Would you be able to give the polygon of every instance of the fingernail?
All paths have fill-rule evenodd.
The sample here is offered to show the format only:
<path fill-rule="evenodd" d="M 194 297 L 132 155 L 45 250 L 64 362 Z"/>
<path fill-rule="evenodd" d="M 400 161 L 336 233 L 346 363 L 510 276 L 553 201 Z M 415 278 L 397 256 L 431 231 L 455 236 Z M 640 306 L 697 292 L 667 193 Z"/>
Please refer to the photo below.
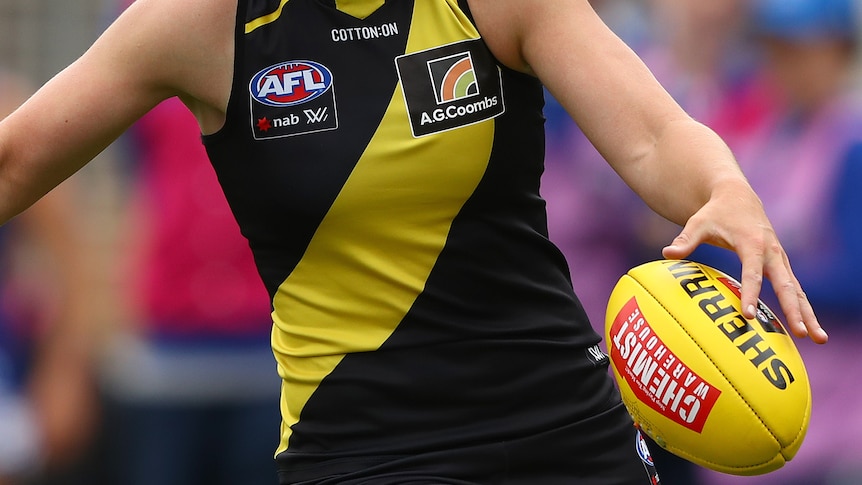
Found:
<path fill-rule="evenodd" d="M 756 310 L 754 306 L 755 305 L 749 305 L 747 308 L 748 313 L 753 316 L 757 315 L 756 314 Z"/>

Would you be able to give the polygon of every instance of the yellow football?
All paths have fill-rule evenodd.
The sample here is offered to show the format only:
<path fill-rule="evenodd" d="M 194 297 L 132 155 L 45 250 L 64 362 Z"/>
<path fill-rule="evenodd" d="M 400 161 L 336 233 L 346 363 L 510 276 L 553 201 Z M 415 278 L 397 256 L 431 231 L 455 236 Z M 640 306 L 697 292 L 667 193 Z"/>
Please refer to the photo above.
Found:
<path fill-rule="evenodd" d="M 792 339 L 774 313 L 761 301 L 755 319 L 747 319 L 741 313 L 738 282 L 720 271 L 699 263 L 681 260 L 658 260 L 635 267 L 621 277 L 610 296 L 605 323 L 605 337 L 613 371 L 625 404 L 637 425 L 661 446 L 676 455 L 707 468 L 735 475 L 758 475 L 778 469 L 795 456 L 806 433 L 811 412 L 811 391 L 804 363 Z"/>

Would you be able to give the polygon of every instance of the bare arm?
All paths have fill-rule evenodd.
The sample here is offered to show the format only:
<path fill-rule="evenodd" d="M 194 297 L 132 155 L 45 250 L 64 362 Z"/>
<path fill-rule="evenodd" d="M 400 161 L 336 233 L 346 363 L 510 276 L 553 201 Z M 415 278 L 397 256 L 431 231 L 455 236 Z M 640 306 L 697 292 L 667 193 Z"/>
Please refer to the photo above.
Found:
<path fill-rule="evenodd" d="M 88 385 L 97 329 L 93 327 L 92 308 L 95 286 L 90 258 L 84 256 L 79 226 L 73 224 L 75 213 L 67 183 L 41 198 L 103 150 L 144 113 L 164 99 L 178 95 L 197 115 L 203 129 L 213 131 L 222 125 L 231 82 L 233 58 L 233 31 L 237 0 L 138 0 L 74 63 L 65 69 L 0 124 L 0 224 L 21 213 L 20 226 L 46 249 L 60 288 L 65 292 L 57 310 L 66 324 L 50 330 L 39 344 L 39 358 L 30 380 L 29 393 L 38 413 L 46 455 L 51 464 L 58 464 L 88 437 L 93 418 L 93 396 Z"/>
<path fill-rule="evenodd" d="M 745 315 L 753 318 L 755 304 L 764 276 L 772 280 L 790 328 L 798 336 L 810 335 L 819 344 L 827 340 L 777 238 L 757 196 L 750 187 L 725 143 L 711 130 L 689 117 L 659 84 L 644 64 L 600 19 L 586 0 L 469 0 L 478 26 L 490 48 L 501 62 L 516 70 L 538 76 L 550 91 L 563 105 L 604 157 L 629 185 L 659 214 L 686 227 L 663 254 L 671 258 L 686 258 L 700 243 L 708 243 L 736 250 L 743 264 L 742 302 Z"/>
<path fill-rule="evenodd" d="M 0 123 L 0 224 L 16 215 L 84 165 L 110 144 L 136 120 L 161 101 L 173 96 L 180 96 L 196 114 L 204 129 L 213 131 L 222 123 L 232 75 L 232 36 L 237 0 L 138 0 L 79 59 L 56 76 L 10 116 Z"/>
<path fill-rule="evenodd" d="M 41 437 L 40 442 L 45 466 L 52 467 L 65 462 L 91 434 L 94 418 L 94 394 L 91 387 L 92 321 L 90 309 L 94 300 L 91 272 L 83 261 L 85 253 L 81 238 L 83 234 L 73 217 L 77 214 L 74 192 L 68 183 L 60 186 L 21 214 L 18 225 L 10 233 L 4 260 L 10 262 L 9 277 L 19 289 L 15 291 L 16 299 L 31 301 L 31 286 L 21 281 L 36 281 L 43 293 L 47 284 L 53 297 L 38 306 L 32 320 L 39 326 L 45 326 L 44 331 L 38 331 L 32 368 L 27 377 L 29 407 L 33 409 Z M 7 76 L 0 73 L 0 120 L 16 108 L 31 94 L 29 85 L 14 75 Z M 51 325 L 62 320 L 64 325 Z"/>

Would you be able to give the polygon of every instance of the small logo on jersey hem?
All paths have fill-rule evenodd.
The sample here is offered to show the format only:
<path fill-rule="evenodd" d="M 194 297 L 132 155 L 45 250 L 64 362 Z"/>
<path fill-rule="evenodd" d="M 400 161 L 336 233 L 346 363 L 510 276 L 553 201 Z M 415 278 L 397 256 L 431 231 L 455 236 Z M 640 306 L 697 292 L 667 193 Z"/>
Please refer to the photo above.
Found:
<path fill-rule="evenodd" d="M 249 83 L 251 126 L 255 139 L 264 139 L 277 138 L 337 129 L 338 122 L 335 98 L 334 75 L 325 65 L 311 60 L 294 60 L 277 63 L 260 70 L 252 78 Z"/>
<path fill-rule="evenodd" d="M 638 429 L 636 437 L 636 448 L 638 455 L 645 464 L 649 466 L 654 466 L 654 462 L 650 452 L 647 445 L 646 441 L 642 434 Z"/>
<path fill-rule="evenodd" d="M 504 113 L 505 109 L 502 93 L 502 77 L 498 67 L 481 39 L 471 39 L 396 57 L 396 66 L 411 124 L 412 135 L 418 137 L 438 133 L 474 124 L 491 119 Z"/>
<path fill-rule="evenodd" d="M 598 344 L 597 344 L 586 349 L 586 355 L 588 360 L 592 363 L 594 367 L 598 367 L 609 364 L 609 359 L 608 355 L 604 353 Z"/>
<path fill-rule="evenodd" d="M 650 452 L 646 441 L 641 431 L 638 429 L 636 433 L 636 441 L 635 445 L 636 451 L 642 462 L 652 485 L 660 485 L 659 477 L 655 465 L 654 461 Z"/>

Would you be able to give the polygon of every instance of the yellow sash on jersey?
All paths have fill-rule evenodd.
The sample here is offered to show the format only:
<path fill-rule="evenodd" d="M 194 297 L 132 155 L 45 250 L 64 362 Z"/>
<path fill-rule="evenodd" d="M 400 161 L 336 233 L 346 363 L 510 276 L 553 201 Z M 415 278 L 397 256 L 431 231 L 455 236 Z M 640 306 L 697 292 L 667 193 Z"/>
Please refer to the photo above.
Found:
<path fill-rule="evenodd" d="M 341 11 L 359 19 L 363 19 L 370 15 L 385 3 L 385 0 L 336 0 L 336 8 Z"/>
<path fill-rule="evenodd" d="M 451 224 L 484 175 L 491 152 L 494 130 L 492 120 L 420 138 L 413 138 L 401 86 L 396 89 L 378 129 L 309 244 L 303 258 L 279 288 L 274 298 L 272 343 L 283 385 L 281 402 L 282 422 L 280 452 L 287 450 L 293 426 L 300 421 L 303 408 L 326 376 L 350 353 L 375 351 L 390 337 L 418 297 L 448 237 Z M 477 37 L 479 33 L 453 0 L 416 0 L 406 54 Z"/>

